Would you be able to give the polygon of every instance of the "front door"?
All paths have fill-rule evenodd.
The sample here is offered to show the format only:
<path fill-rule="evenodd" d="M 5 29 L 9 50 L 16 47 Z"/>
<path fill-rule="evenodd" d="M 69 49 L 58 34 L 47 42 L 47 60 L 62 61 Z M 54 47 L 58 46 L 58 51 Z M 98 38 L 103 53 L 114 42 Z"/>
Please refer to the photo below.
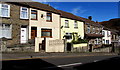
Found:
<path fill-rule="evenodd" d="M 21 28 L 21 43 L 27 43 L 27 28 Z"/>
<path fill-rule="evenodd" d="M 37 35 L 37 27 L 32 27 L 31 30 L 31 39 L 35 39 L 35 38 Z"/>

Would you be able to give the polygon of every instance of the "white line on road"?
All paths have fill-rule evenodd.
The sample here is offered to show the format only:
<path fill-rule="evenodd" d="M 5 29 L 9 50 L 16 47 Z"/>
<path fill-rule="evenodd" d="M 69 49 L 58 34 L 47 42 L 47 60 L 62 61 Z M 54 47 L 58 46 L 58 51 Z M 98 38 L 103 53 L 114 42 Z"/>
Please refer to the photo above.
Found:
<path fill-rule="evenodd" d="M 83 63 L 72 63 L 72 64 L 60 65 L 56 66 L 59 67 L 66 67 L 68 66 L 79 65 Z"/>
<path fill-rule="evenodd" d="M 97 62 L 101 60 L 95 60 L 92 62 Z"/>

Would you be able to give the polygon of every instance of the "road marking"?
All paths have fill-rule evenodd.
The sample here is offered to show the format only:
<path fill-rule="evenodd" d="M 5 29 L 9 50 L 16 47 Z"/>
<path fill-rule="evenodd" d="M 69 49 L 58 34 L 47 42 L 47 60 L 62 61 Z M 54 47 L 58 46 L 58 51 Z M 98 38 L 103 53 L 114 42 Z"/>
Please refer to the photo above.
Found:
<path fill-rule="evenodd" d="M 72 64 L 60 65 L 56 66 L 59 67 L 65 67 L 70 66 L 79 65 L 83 63 L 72 63 Z"/>
<path fill-rule="evenodd" d="M 98 62 L 100 60 L 95 60 L 92 62 Z"/>

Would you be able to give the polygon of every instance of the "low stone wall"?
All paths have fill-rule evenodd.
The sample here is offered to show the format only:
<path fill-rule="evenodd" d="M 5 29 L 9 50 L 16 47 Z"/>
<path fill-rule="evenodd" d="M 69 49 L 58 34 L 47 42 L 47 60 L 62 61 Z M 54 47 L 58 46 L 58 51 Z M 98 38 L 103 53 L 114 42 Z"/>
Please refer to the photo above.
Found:
<path fill-rule="evenodd" d="M 73 52 L 87 52 L 88 51 L 87 44 L 88 43 L 82 43 L 80 44 L 73 44 Z"/>
<path fill-rule="evenodd" d="M 31 47 L 27 46 L 25 47 L 20 47 L 8 48 L 7 49 L 5 52 L 34 52 L 34 46 Z"/>
<path fill-rule="evenodd" d="M 93 52 L 111 52 L 112 51 L 112 47 L 105 47 L 107 48 L 103 48 L 93 49 Z"/>

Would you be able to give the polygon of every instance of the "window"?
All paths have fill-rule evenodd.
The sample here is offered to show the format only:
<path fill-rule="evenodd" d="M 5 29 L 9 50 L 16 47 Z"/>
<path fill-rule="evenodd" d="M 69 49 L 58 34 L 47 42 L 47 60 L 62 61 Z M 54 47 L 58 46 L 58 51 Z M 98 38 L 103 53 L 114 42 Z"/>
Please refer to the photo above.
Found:
<path fill-rule="evenodd" d="M 63 39 L 65 36 L 65 39 L 72 39 L 72 33 L 66 33 L 66 35 L 64 35 Z"/>
<path fill-rule="evenodd" d="M 95 41 L 95 44 L 98 44 L 97 38 Z"/>
<path fill-rule="evenodd" d="M 87 26 L 87 32 L 90 33 L 90 26 Z"/>
<path fill-rule="evenodd" d="M 76 20 L 74 23 L 74 28 L 78 28 L 78 24 Z"/>
<path fill-rule="evenodd" d="M 97 30 L 96 34 L 100 34 L 100 28 L 97 28 Z"/>
<path fill-rule="evenodd" d="M 51 22 L 52 22 L 52 13 L 47 13 L 46 21 Z"/>
<path fill-rule="evenodd" d="M 28 19 L 28 8 L 24 7 L 21 7 L 20 16 L 21 19 Z"/>
<path fill-rule="evenodd" d="M 41 37 L 48 37 L 52 38 L 52 29 L 41 29 Z"/>
<path fill-rule="evenodd" d="M 95 33 L 95 27 L 93 27 L 93 33 Z"/>
<path fill-rule="evenodd" d="M 110 34 L 110 31 L 107 31 L 107 35 L 109 38 Z"/>
<path fill-rule="evenodd" d="M 105 39 L 103 39 L 103 44 L 105 44 Z"/>
<path fill-rule="evenodd" d="M 37 20 L 37 10 L 31 10 L 31 19 L 33 20 Z"/>
<path fill-rule="evenodd" d="M 12 25 L 8 24 L 0 24 L 0 38 L 4 37 L 7 38 L 13 38 L 11 37 L 12 33 Z"/>
<path fill-rule="evenodd" d="M 10 17 L 10 5 L 4 4 L 0 4 L 0 17 Z"/>
<path fill-rule="evenodd" d="M 109 40 L 106 40 L 106 44 L 109 44 Z"/>
<path fill-rule="evenodd" d="M 105 35 L 105 32 L 103 31 L 102 30 L 102 35 L 106 36 Z"/>
<path fill-rule="evenodd" d="M 69 28 L 69 21 L 67 20 L 65 20 L 65 28 Z"/>

